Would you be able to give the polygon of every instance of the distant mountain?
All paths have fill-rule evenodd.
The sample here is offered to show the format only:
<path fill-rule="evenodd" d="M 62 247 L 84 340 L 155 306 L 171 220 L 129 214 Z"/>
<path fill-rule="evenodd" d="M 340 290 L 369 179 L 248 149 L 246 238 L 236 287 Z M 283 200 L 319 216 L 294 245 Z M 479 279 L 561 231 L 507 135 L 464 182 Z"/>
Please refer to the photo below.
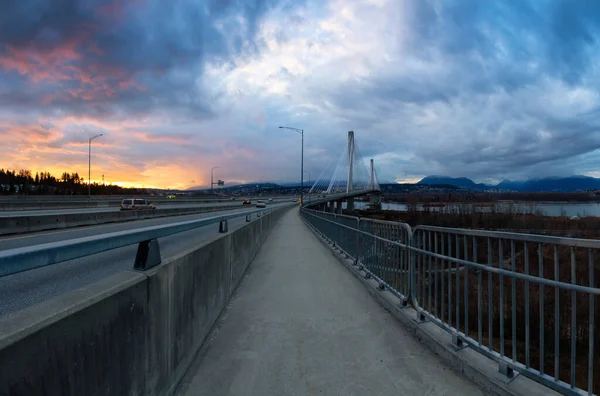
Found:
<path fill-rule="evenodd" d="M 562 178 L 556 177 L 536 179 L 529 180 L 525 182 L 521 190 L 525 192 L 554 191 L 561 192 L 595 190 L 600 189 L 600 179 L 586 176 L 571 176 Z"/>
<path fill-rule="evenodd" d="M 600 190 L 600 179 L 587 176 L 576 175 L 567 177 L 550 177 L 533 179 L 522 181 L 518 181 L 504 180 L 496 185 L 477 184 L 470 179 L 463 177 L 456 178 L 441 176 L 427 176 L 417 183 L 429 185 L 438 184 L 449 184 L 460 188 L 464 188 L 476 190 L 495 189 L 502 190 L 510 190 L 522 192 L 569 192 L 591 190 Z"/>
<path fill-rule="evenodd" d="M 477 184 L 470 179 L 465 177 L 460 177 L 456 178 L 443 176 L 427 176 L 417 183 L 421 185 L 451 185 L 459 188 L 476 189 L 485 189 L 489 187 L 484 184 Z"/>
<path fill-rule="evenodd" d="M 495 186 L 497 189 L 506 190 L 522 191 L 524 186 L 526 182 L 524 181 L 514 181 L 508 180 L 504 179 L 506 180 L 502 180 L 499 184 Z"/>

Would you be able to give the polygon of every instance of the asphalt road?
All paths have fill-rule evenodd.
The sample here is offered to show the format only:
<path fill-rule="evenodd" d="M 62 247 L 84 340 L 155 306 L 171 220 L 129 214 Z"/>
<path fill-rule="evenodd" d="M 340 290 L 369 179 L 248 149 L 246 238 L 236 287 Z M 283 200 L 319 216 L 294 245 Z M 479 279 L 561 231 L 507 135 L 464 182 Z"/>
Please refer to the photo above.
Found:
<path fill-rule="evenodd" d="M 137 245 L 133 245 L 90 256 L 24 272 L 0 278 L 0 316 L 25 308 L 65 292 L 77 289 L 120 271 L 133 268 Z M 253 206 L 224 211 L 152 219 L 43 232 L 0 238 L 0 250 L 11 249 L 70 239 L 138 228 L 216 216 L 223 213 L 238 212 L 242 213 L 257 209 Z M 188 249 L 219 237 L 218 224 L 214 224 L 159 239 L 161 254 L 163 260 Z M 246 224 L 244 215 L 237 219 L 229 220 L 228 225 L 230 232 Z M 281 204 L 274 204 L 270 207 L 277 207 Z"/>
<path fill-rule="evenodd" d="M 103 207 L 81 208 L 51 209 L 29 210 L 0 211 L 0 217 L 17 217 L 30 216 L 53 215 L 59 215 L 79 213 L 96 213 L 117 212 L 121 209 L 118 207 Z M 157 208 L 161 209 L 182 208 L 208 207 L 225 207 L 238 204 L 241 208 L 242 206 L 241 201 L 229 201 L 231 202 L 187 204 L 173 204 L 157 205 Z"/>

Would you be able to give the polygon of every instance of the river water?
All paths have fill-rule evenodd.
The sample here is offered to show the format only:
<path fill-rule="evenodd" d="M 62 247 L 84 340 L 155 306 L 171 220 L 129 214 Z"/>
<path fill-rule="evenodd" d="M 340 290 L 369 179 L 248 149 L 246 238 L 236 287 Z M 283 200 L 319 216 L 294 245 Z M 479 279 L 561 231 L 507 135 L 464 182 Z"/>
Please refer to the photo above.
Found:
<path fill-rule="evenodd" d="M 581 217 L 594 216 L 600 216 L 600 203 L 579 203 L 557 202 L 515 202 L 511 203 L 505 202 L 498 202 L 491 206 L 483 206 L 465 203 L 459 204 L 448 204 L 442 207 L 432 207 L 426 208 L 422 205 L 417 205 L 418 210 L 440 211 L 447 213 L 474 212 L 493 212 L 540 214 L 548 216 L 577 216 Z M 399 203 L 392 203 L 382 202 L 382 210 L 406 211 L 409 207 L 405 204 Z M 367 203 L 363 202 L 356 202 L 354 206 L 358 209 L 362 209 L 366 208 Z"/>

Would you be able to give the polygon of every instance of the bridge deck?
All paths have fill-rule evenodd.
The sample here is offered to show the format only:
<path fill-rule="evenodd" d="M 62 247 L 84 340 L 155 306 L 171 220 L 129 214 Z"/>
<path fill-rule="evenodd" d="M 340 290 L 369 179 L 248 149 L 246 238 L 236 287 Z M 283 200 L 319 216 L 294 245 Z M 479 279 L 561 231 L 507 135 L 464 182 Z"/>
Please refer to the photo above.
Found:
<path fill-rule="evenodd" d="M 296 210 L 290 210 L 277 224 L 253 263 L 234 298 L 226 315 L 205 350 L 197 359 L 181 386 L 179 395 L 364 395 L 368 394 L 387 395 L 445 394 L 461 396 L 483 394 L 480 389 L 447 367 L 444 363 L 405 332 L 395 319 L 375 302 L 361 284 L 341 265 L 302 222 Z"/>

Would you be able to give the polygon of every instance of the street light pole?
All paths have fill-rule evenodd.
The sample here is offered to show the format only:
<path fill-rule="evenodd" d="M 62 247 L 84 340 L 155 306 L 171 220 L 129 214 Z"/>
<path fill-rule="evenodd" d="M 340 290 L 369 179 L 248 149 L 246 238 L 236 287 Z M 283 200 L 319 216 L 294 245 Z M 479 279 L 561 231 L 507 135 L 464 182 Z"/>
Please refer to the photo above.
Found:
<path fill-rule="evenodd" d="M 304 197 L 303 186 L 304 172 L 303 168 L 303 164 L 304 138 L 304 133 L 303 129 L 300 129 L 291 127 L 283 126 L 279 126 L 280 129 L 288 129 L 296 132 L 300 134 L 301 134 L 301 142 L 301 206 L 303 206 Z"/>
<path fill-rule="evenodd" d="M 220 168 L 220 166 L 215 166 L 217 167 L 212 167 L 211 170 L 211 193 L 213 193 L 213 189 L 214 183 L 213 181 L 214 169 Z"/>
<path fill-rule="evenodd" d="M 89 138 L 88 167 L 88 199 L 91 200 L 91 144 L 93 140 L 99 137 L 103 136 L 103 134 L 99 134 Z"/>

